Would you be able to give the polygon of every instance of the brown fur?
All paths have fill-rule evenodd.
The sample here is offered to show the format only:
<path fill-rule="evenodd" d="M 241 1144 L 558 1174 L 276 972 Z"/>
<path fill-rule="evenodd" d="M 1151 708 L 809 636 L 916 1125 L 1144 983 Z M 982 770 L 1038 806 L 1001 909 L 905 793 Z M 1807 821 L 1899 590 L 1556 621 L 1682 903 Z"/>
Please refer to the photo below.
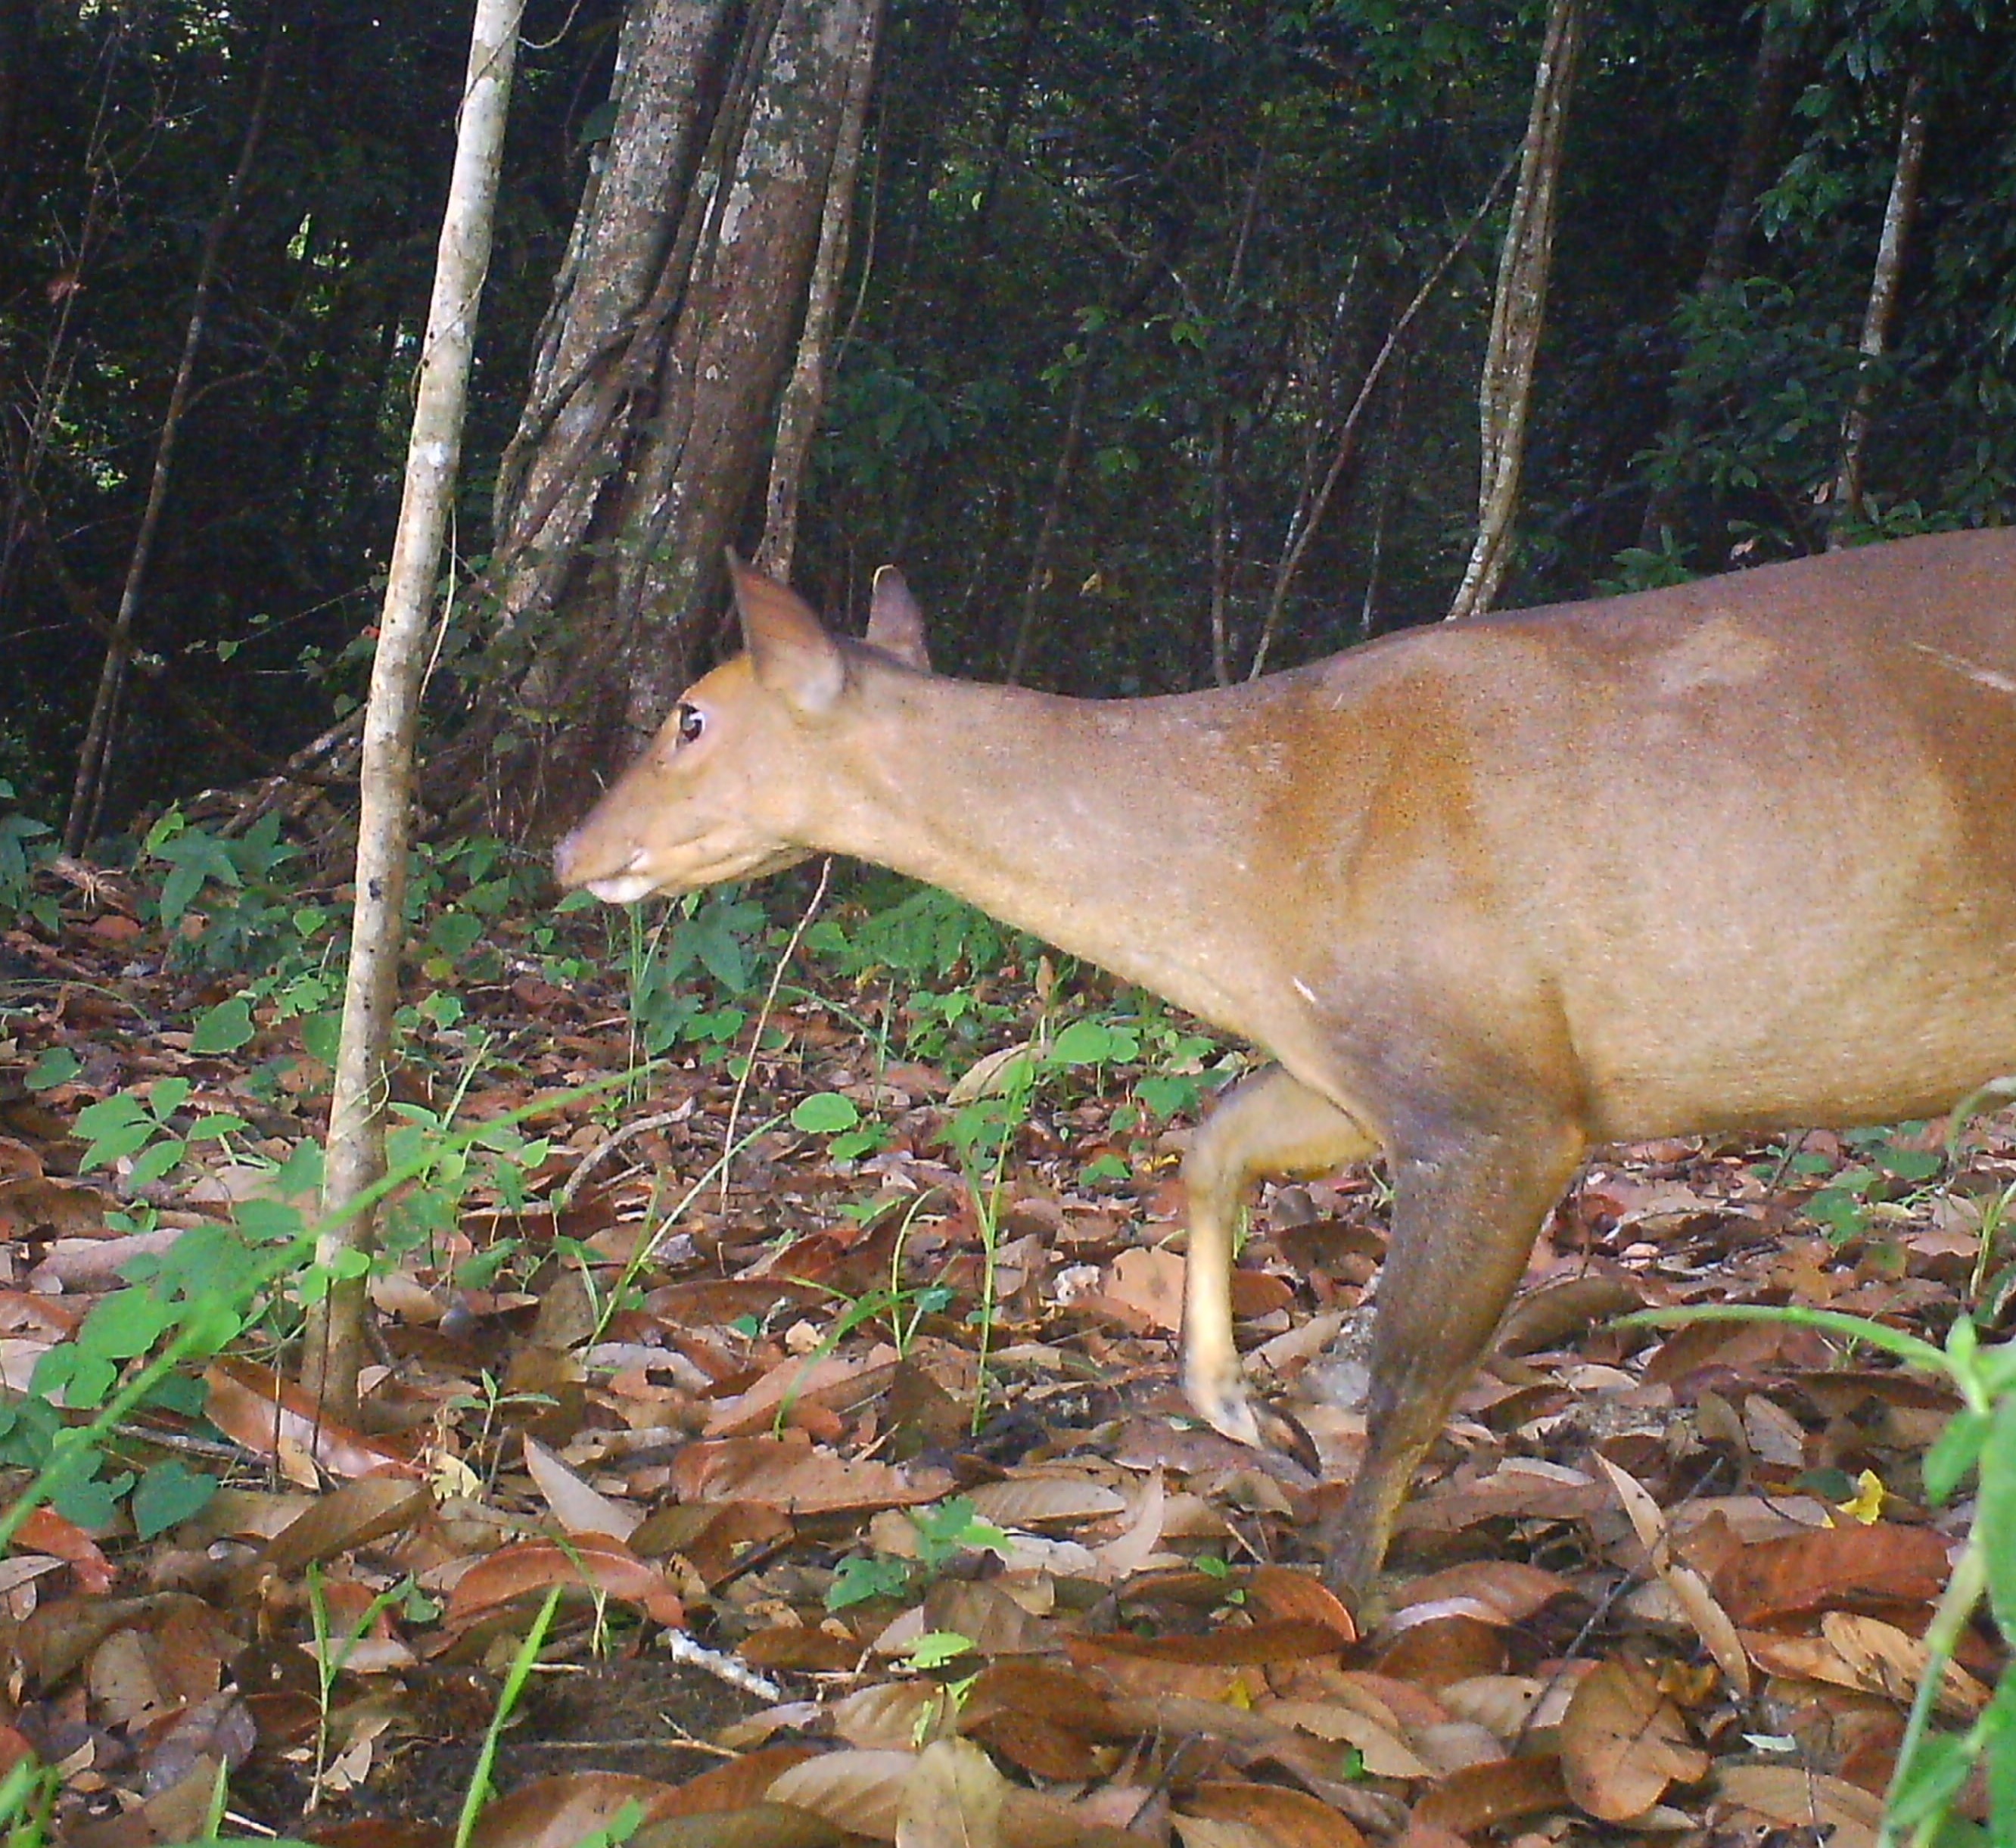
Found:
<path fill-rule="evenodd" d="M 747 652 L 690 690 L 705 729 L 682 744 L 679 716 L 556 852 L 560 881 L 620 899 L 765 872 L 815 850 L 854 853 L 937 884 L 1260 1045 L 1279 1062 L 1221 1102 L 1193 1146 L 1185 1383 L 1202 1414 L 1233 1436 L 1261 1437 L 1233 1345 L 1227 1281 L 1236 1213 L 1255 1177 L 1318 1173 L 1384 1147 L 1395 1185 L 1393 1243 L 1379 1293 L 1367 1458 L 1330 1538 L 1333 1579 L 1355 1591 L 1377 1569 L 1410 1475 L 1496 1324 L 1543 1219 L 1590 1142 L 1721 1129 L 1874 1122 L 1934 1112 L 2016 1065 L 2016 534 L 2000 531 L 1912 540 L 1647 593 L 1406 632 L 1248 686 L 1171 698 L 1087 703 L 932 677 L 901 579 L 878 579 L 877 647 L 831 638 L 788 589 L 736 567 Z"/>

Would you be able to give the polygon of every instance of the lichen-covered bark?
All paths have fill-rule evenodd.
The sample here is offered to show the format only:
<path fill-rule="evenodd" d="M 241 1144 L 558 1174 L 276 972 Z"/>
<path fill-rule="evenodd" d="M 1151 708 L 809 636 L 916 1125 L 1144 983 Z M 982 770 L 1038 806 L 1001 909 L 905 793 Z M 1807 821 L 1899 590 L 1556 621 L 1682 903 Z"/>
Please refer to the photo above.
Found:
<path fill-rule="evenodd" d="M 535 834 L 565 820 L 599 775 L 629 756 L 652 732 L 686 679 L 721 586 L 721 558 L 756 485 L 805 301 L 863 16 L 874 0 L 756 0 L 741 6 L 696 0 L 645 0 L 626 27 L 617 69 L 613 139 L 590 183 L 538 350 L 525 416 L 499 483 L 496 665 L 516 693 L 517 719 L 487 739 L 500 823 Z"/>

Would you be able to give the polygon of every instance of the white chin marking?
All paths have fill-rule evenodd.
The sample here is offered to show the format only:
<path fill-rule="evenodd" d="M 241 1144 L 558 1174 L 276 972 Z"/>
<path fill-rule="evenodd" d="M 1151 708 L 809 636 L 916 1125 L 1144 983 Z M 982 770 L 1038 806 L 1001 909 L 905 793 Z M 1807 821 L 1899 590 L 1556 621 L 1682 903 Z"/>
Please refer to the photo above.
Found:
<path fill-rule="evenodd" d="M 587 889 L 597 899 L 612 904 L 630 903 L 649 896 L 656 888 L 656 881 L 647 874 L 628 874 L 588 882 Z"/>

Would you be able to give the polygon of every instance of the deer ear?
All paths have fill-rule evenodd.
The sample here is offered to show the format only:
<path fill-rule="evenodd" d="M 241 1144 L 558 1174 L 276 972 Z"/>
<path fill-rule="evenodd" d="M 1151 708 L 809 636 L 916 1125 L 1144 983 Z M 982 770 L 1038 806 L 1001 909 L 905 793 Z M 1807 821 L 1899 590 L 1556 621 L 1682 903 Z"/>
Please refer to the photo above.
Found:
<path fill-rule="evenodd" d="M 746 645 L 758 683 L 801 712 L 816 715 L 830 708 L 844 687 L 845 670 L 842 653 L 809 607 L 788 588 L 745 564 L 731 550 L 728 554 L 728 567 Z"/>
<path fill-rule="evenodd" d="M 894 565 L 884 564 L 875 572 L 870 614 L 865 639 L 870 646 L 921 672 L 930 672 L 923 613 L 901 573 Z"/>

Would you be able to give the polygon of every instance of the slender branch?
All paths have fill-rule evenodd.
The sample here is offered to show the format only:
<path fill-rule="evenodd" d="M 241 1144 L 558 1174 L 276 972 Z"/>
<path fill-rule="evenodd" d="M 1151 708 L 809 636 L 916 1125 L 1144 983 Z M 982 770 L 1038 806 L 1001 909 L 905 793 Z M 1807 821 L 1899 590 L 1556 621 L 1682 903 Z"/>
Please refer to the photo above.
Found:
<path fill-rule="evenodd" d="M 1388 366 L 1400 351 L 1410 327 L 1488 215 L 1513 171 L 1516 160 L 1508 158 L 1463 229 L 1420 286 L 1389 331 L 1363 378 L 1341 428 L 1330 464 L 1306 513 L 1296 521 L 1279 567 L 1247 679 L 1257 679 L 1262 673 L 1293 582 L 1347 463 L 1355 452 L 1358 427 Z"/>
<path fill-rule="evenodd" d="M 262 133 L 286 27 L 283 0 L 274 0 L 265 45 L 237 157 L 221 205 L 206 230 L 185 337 L 153 459 L 148 495 L 134 543 L 84 744 L 81 751 L 63 838 L 66 852 L 81 853 L 102 810 L 111 763 L 113 717 L 131 650 L 131 636 L 146 574 L 166 499 L 177 440 L 185 417 L 226 236 L 238 215 Z"/>
<path fill-rule="evenodd" d="M 1500 262 L 1491 331 L 1480 389 L 1481 459 L 1478 528 L 1471 555 L 1449 614 L 1452 620 L 1489 609 L 1509 564 L 1535 358 L 1545 319 L 1557 200 L 1568 117 L 1582 43 L 1582 0 L 1550 0 L 1546 35 L 1536 70 L 1531 114 L 1520 157 L 1520 175 Z"/>
<path fill-rule="evenodd" d="M 1859 362 L 1853 397 L 1844 423 L 1826 549 L 1838 550 L 1847 542 L 1852 524 L 1863 514 L 1863 467 L 1880 361 L 1886 351 L 1899 291 L 1905 250 L 1916 213 L 1927 135 L 1925 83 L 1921 71 L 1910 77 L 1903 101 L 1897 153 L 1859 346 Z"/>
<path fill-rule="evenodd" d="M 416 396 L 402 502 L 380 620 L 362 744 L 355 912 L 342 1025 L 332 1093 L 323 1200 L 325 1213 L 341 1223 L 318 1241 L 318 1260 L 335 1281 L 312 1311 L 301 1363 L 304 1385 L 337 1417 L 354 1410 L 365 1345 L 366 1267 L 358 1260 L 375 1242 L 376 1212 L 351 1212 L 387 1172 L 383 1118 L 389 1090 L 388 1065 L 405 928 L 404 904 L 410 838 L 413 755 L 432 593 L 457 475 L 477 312 L 490 258 L 495 195 L 523 0 L 478 0 Z"/>

